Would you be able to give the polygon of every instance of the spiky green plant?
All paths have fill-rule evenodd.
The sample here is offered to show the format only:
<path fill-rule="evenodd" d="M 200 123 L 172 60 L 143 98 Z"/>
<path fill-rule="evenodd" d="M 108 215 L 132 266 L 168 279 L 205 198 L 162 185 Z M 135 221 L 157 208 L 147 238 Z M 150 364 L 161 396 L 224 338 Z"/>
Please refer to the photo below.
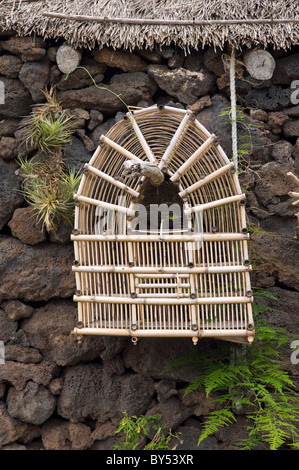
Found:
<path fill-rule="evenodd" d="M 235 345 L 228 343 L 218 344 L 217 349 L 176 360 L 169 367 L 183 364 L 198 368 L 200 375 L 188 385 L 185 395 L 199 388 L 203 387 L 207 396 L 214 396 L 213 400 L 220 405 L 219 409 L 210 412 L 205 418 L 199 438 L 198 444 L 222 427 L 232 424 L 236 419 L 234 412 L 245 407 L 253 410 L 246 413 L 248 420 L 248 437 L 242 441 L 237 443 L 241 449 L 250 450 L 259 445 L 275 451 L 286 443 L 298 449 L 299 435 L 299 396 L 289 375 L 282 367 L 280 349 L 283 345 L 290 344 L 290 339 L 286 331 L 281 328 L 275 329 L 258 315 L 262 311 L 271 309 L 258 303 L 254 308 L 256 331 L 255 340 L 251 346 Z M 274 297 L 265 292 L 258 291 L 256 297 Z"/>
<path fill-rule="evenodd" d="M 33 208 L 38 220 L 42 222 L 48 232 L 52 230 L 61 222 L 68 224 L 72 223 L 74 212 L 74 203 L 73 196 L 79 186 L 80 172 L 66 170 L 62 155 L 64 146 L 68 143 L 74 130 L 71 116 L 66 113 L 56 99 L 55 88 L 44 91 L 46 99 L 45 103 L 35 105 L 32 112 L 23 122 L 23 126 L 26 143 L 38 152 L 31 160 L 19 158 L 20 173 L 23 178 L 22 192 L 25 199 Z"/>
<path fill-rule="evenodd" d="M 46 166 L 34 160 L 20 159 L 19 161 L 23 179 L 23 186 L 22 193 L 26 201 L 31 205 L 37 216 L 38 220 L 44 224 L 47 231 L 53 230 L 61 222 L 71 225 L 74 215 L 74 201 L 73 197 L 78 188 L 80 177 L 80 172 L 72 171 L 68 172 L 61 170 L 53 176 L 44 171 Z"/>
<path fill-rule="evenodd" d="M 46 98 L 45 103 L 35 105 L 31 114 L 24 119 L 23 126 L 25 133 L 25 141 L 30 147 L 46 154 L 53 154 L 60 150 L 69 142 L 74 129 L 72 122 L 72 116 L 65 112 L 56 99 L 55 90 L 56 89 L 52 88 L 48 91 L 43 91 Z"/>
<path fill-rule="evenodd" d="M 70 125 L 71 117 L 62 112 L 59 116 L 55 117 L 48 115 L 43 117 L 37 114 L 33 114 L 29 129 L 29 133 L 27 140 L 31 147 L 40 150 L 44 153 L 54 153 L 70 141 L 70 138 L 73 132 L 72 126 Z"/>

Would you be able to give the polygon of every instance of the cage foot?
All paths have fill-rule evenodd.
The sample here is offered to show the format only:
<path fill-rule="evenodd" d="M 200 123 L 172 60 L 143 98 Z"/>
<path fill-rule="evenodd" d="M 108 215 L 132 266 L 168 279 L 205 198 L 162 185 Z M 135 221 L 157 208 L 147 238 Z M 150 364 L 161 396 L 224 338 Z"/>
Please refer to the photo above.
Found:
<path fill-rule="evenodd" d="M 193 336 L 192 339 L 193 345 L 196 346 L 198 342 L 198 337 Z"/>
<path fill-rule="evenodd" d="M 78 346 L 80 346 L 82 344 L 83 340 L 83 335 L 76 335 L 75 338 L 76 343 L 77 341 Z"/>
<path fill-rule="evenodd" d="M 138 341 L 138 338 L 136 337 L 132 337 L 131 340 L 134 346 L 136 346 Z"/>

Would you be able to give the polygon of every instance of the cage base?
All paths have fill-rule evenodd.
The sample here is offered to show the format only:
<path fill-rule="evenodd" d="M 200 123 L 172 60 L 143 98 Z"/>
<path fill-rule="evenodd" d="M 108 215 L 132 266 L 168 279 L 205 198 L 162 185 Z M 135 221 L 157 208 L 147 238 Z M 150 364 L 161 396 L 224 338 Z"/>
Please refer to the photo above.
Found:
<path fill-rule="evenodd" d="M 162 330 L 152 329 L 139 329 L 135 330 L 127 329 L 105 328 L 90 328 L 85 327 L 81 328 L 74 328 L 71 334 L 82 336 L 94 335 L 103 336 L 119 336 L 135 338 L 154 337 L 159 337 L 192 338 L 195 343 L 194 339 L 211 338 L 245 344 L 249 344 L 253 343 L 255 331 L 242 329 L 238 330 L 202 330 L 192 331 L 194 330 L 182 330 L 166 329 Z"/>

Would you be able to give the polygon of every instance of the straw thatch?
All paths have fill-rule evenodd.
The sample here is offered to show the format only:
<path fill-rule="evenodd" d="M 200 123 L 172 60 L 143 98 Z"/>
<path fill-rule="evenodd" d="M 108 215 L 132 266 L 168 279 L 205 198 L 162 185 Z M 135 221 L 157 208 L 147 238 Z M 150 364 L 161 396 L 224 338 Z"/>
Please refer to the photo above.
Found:
<path fill-rule="evenodd" d="M 287 49 L 299 42 L 299 23 L 293 20 L 299 17 L 298 10 L 299 0 L 266 0 L 262 2 L 255 0 L 99 0 L 67 0 L 53 1 L 5 0 L 0 2 L 0 28 L 16 30 L 19 35 L 26 36 L 34 33 L 45 38 L 63 38 L 75 47 L 86 47 L 90 49 L 106 45 L 116 48 L 144 48 L 151 49 L 157 46 L 174 44 L 185 49 L 193 48 L 197 49 L 208 45 L 222 48 L 226 43 L 241 48 L 259 45 Z M 54 18 L 46 17 L 45 12 L 54 12 L 66 15 L 80 15 L 98 17 L 97 21 Z M 231 20 L 249 20 L 245 23 L 231 23 Z M 121 21 L 100 21 L 104 18 L 123 20 Z M 228 22 L 215 24 L 215 20 L 227 20 Z M 266 19 L 270 21 L 262 24 L 258 21 Z M 156 24 L 150 24 L 150 20 L 158 20 Z M 125 21 L 130 19 L 134 19 L 133 24 Z M 195 24 L 203 20 L 206 24 Z M 289 22 L 281 21 L 286 19 L 294 21 Z"/>

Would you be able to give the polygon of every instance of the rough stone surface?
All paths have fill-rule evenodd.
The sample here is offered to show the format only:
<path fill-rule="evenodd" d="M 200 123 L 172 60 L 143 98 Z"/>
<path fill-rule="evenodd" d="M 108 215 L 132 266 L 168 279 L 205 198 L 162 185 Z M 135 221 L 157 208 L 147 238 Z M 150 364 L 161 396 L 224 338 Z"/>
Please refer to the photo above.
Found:
<path fill-rule="evenodd" d="M 192 104 L 201 96 L 207 95 L 213 90 L 214 82 L 213 76 L 207 70 L 203 69 L 197 72 L 190 71 L 181 67 L 176 69 L 170 70 L 167 66 L 161 65 L 150 65 L 148 68 L 148 74 L 155 80 L 159 87 L 165 91 L 171 96 L 176 98 L 183 103 L 188 104 Z"/>
<path fill-rule="evenodd" d="M 12 334 L 16 332 L 18 326 L 17 322 L 14 321 L 9 318 L 4 311 L 4 310 L 0 309 L 0 340 L 4 342 L 4 344 L 8 342 Z"/>
<path fill-rule="evenodd" d="M 209 95 L 206 95 L 197 100 L 196 102 L 191 105 L 190 105 L 186 108 L 189 109 L 194 113 L 196 114 L 202 110 L 203 108 L 211 106 L 212 103 Z"/>
<path fill-rule="evenodd" d="M 118 435 L 104 440 L 95 441 L 94 445 L 89 449 L 92 450 L 111 451 L 111 449 L 114 449 L 114 446 L 117 445 L 123 444 L 125 440 L 122 436 Z"/>
<path fill-rule="evenodd" d="M 98 125 L 93 131 L 91 135 L 91 137 L 95 145 L 98 146 L 100 141 L 101 140 L 99 140 L 101 136 L 106 134 L 111 127 L 115 124 L 115 119 L 111 118 Z"/>
<path fill-rule="evenodd" d="M 59 366 L 64 366 L 95 359 L 105 350 L 101 337 L 86 337 L 80 346 L 71 333 L 77 323 L 77 306 L 72 302 L 68 300 L 53 300 L 43 307 L 35 309 L 30 318 L 23 320 L 22 324 L 22 328 L 26 335 L 31 346 L 41 351 L 44 357 L 56 362 Z"/>
<path fill-rule="evenodd" d="M 292 81 L 298 79 L 299 73 L 299 54 L 292 54 L 278 59 L 277 58 L 275 69 L 271 80 L 273 84 L 278 85 L 290 85 Z"/>
<path fill-rule="evenodd" d="M 287 197 L 289 191 L 295 190 L 295 185 L 291 179 L 286 175 L 290 171 L 294 171 L 292 163 L 279 164 L 275 162 L 270 162 L 261 167 L 256 178 L 255 191 L 256 196 L 261 205 L 270 209 L 271 213 L 275 213 L 286 216 L 293 216 L 295 212 L 295 209 L 290 198 Z"/>
<path fill-rule="evenodd" d="M 227 116 L 220 116 L 224 109 L 227 109 L 229 106 L 229 102 L 223 95 L 218 94 L 211 97 L 211 106 L 203 109 L 198 113 L 197 118 L 210 132 L 216 135 L 220 144 L 223 148 L 227 155 L 231 155 L 231 136 L 228 130 Z"/>
<path fill-rule="evenodd" d="M 91 157 L 90 152 L 88 152 L 82 141 L 78 137 L 72 136 L 70 143 L 66 145 L 63 151 L 63 157 L 67 168 L 72 169 L 78 172 L 82 169 L 85 163 L 88 163 Z"/>
<path fill-rule="evenodd" d="M 10 55 L 2 55 L 0 58 L 0 75 L 3 75 L 10 78 L 17 78 L 22 66 L 22 62 L 18 57 Z"/>
<path fill-rule="evenodd" d="M 41 425 L 53 414 L 56 404 L 56 400 L 47 388 L 34 382 L 30 381 L 27 384 L 24 390 L 17 390 L 10 387 L 7 398 L 7 409 L 9 414 L 14 418 L 16 418 L 24 422 L 37 425 Z"/>
<path fill-rule="evenodd" d="M 11 344 L 24 347 L 30 347 L 29 341 L 28 340 L 24 332 L 20 327 L 16 332 L 11 335 L 10 339 L 9 344 Z M 6 302 L 5 301 L 3 305 L 5 306 Z M 9 300 L 8 303 L 10 302 Z"/>
<path fill-rule="evenodd" d="M 204 341 L 195 349 L 190 339 L 156 338 L 144 338 L 133 348 L 126 348 L 123 355 L 125 366 L 131 368 L 136 372 L 145 376 L 160 379 L 163 370 L 163 379 L 179 381 L 184 373 L 184 380 L 188 381 L 196 378 L 196 372 L 191 368 L 187 368 L 179 366 L 164 370 L 167 367 L 176 359 L 182 356 L 197 354 L 198 348 L 203 350 L 208 347 L 210 341 Z"/>
<path fill-rule="evenodd" d="M 193 51 L 192 54 L 188 55 L 187 56 L 184 63 L 184 68 L 185 68 L 191 71 L 198 71 L 203 67 L 204 61 L 204 52 L 202 51 Z"/>
<path fill-rule="evenodd" d="M 7 382 L 14 386 L 16 390 L 23 390 L 27 382 L 31 380 L 39 384 L 46 386 L 50 383 L 52 377 L 57 371 L 57 367 L 52 363 L 44 361 L 40 363 L 36 364 L 29 363 L 27 364 L 23 364 L 18 362 L 10 361 L 6 361 L 4 365 L 1 365 L 0 372 L 0 383 Z"/>
<path fill-rule="evenodd" d="M 152 379 L 142 377 L 137 374 L 125 374 L 121 376 L 108 377 L 104 374 L 100 365 L 96 364 L 89 364 L 85 365 L 79 365 L 70 367 L 65 370 L 63 388 L 58 399 L 57 410 L 61 416 L 73 422 L 80 422 L 87 418 L 98 419 L 104 422 L 108 419 L 116 416 L 120 418 L 125 409 L 130 417 L 133 414 L 139 415 L 145 412 L 149 404 L 154 393 L 154 385 Z"/>
<path fill-rule="evenodd" d="M 103 114 L 96 110 L 90 110 L 90 120 L 88 124 L 88 130 L 93 131 L 97 126 L 103 122 L 104 118 Z"/>
<path fill-rule="evenodd" d="M 8 224 L 11 230 L 13 236 L 17 238 L 24 243 L 31 245 L 35 245 L 46 240 L 47 238 L 46 232 L 43 226 L 42 222 L 37 221 L 37 218 L 35 213 L 31 207 L 17 208 L 14 213 L 12 218 Z"/>
<path fill-rule="evenodd" d="M 270 232 L 264 233 L 255 233 L 252 237 L 250 245 L 253 259 L 257 260 L 259 270 L 261 270 L 269 275 L 273 275 L 277 281 L 281 284 L 297 290 L 299 290 L 299 285 L 298 254 L 298 241 L 285 238 Z"/>
<path fill-rule="evenodd" d="M 172 396 L 178 394 L 178 392 L 176 389 L 176 385 L 174 381 L 162 380 L 155 384 L 155 388 L 157 392 L 157 397 L 159 402 L 164 404 L 166 400 Z"/>
<path fill-rule="evenodd" d="M 224 65 L 222 59 L 223 51 L 221 50 L 217 50 L 216 52 L 212 49 L 208 49 L 204 54 L 204 64 L 207 69 L 211 72 L 215 73 L 217 76 L 221 76 L 225 71 Z"/>
<path fill-rule="evenodd" d="M 5 312 L 10 319 L 16 321 L 31 316 L 31 315 L 33 311 L 33 307 L 17 300 L 8 300 L 10 301 L 6 301 L 3 305 Z"/>
<path fill-rule="evenodd" d="M 280 129 L 283 124 L 290 119 L 284 113 L 280 112 L 269 112 L 267 121 L 269 125 L 272 129 L 272 131 L 278 128 Z"/>
<path fill-rule="evenodd" d="M 298 136 L 299 134 L 299 119 L 288 119 L 283 125 L 283 134 L 287 137 L 291 137 Z"/>
<path fill-rule="evenodd" d="M 1 104 L 0 111 L 0 117 L 9 118 L 19 118 L 27 114 L 33 101 L 30 93 L 18 79 L 8 78 L 0 74 L 0 81 L 3 82 L 5 91 L 5 103 Z"/>
<path fill-rule="evenodd" d="M 72 226 L 69 224 L 61 223 L 56 227 L 50 231 L 49 236 L 49 240 L 54 243 L 58 243 L 65 244 L 70 242 L 71 238 Z"/>
<path fill-rule="evenodd" d="M 266 111 L 276 111 L 291 105 L 291 95 L 292 91 L 290 88 L 286 88 L 279 86 L 272 85 L 272 86 L 268 88 L 266 94 L 264 89 L 253 89 L 249 90 L 247 94 L 243 95 L 241 101 L 243 105 L 253 108 L 255 108 L 257 102 L 259 108 Z"/>
<path fill-rule="evenodd" d="M 69 114 L 72 118 L 71 122 L 72 124 L 73 129 L 77 130 L 80 129 L 84 127 L 86 122 L 90 119 L 90 115 L 88 111 L 78 108 L 72 108 L 68 109 L 65 109 L 65 112 Z"/>
<path fill-rule="evenodd" d="M 22 204 L 23 198 L 20 193 L 20 185 L 19 181 L 12 168 L 0 158 L 0 230 L 8 222 L 13 213 L 16 208 Z"/>
<path fill-rule="evenodd" d="M 90 137 L 86 135 L 86 134 L 85 130 L 81 129 L 79 129 L 75 132 L 83 143 L 88 152 L 92 153 L 95 149 L 96 147 L 94 143 Z"/>
<path fill-rule="evenodd" d="M 57 377 L 52 380 L 49 385 L 49 389 L 53 395 L 59 395 L 62 389 L 63 385 L 63 381 L 61 377 Z"/>
<path fill-rule="evenodd" d="M 173 69 L 176 68 L 183 66 L 185 60 L 185 56 L 183 51 L 179 49 L 177 49 L 171 58 L 170 56 L 167 62 L 168 67 Z"/>
<path fill-rule="evenodd" d="M 135 54 L 125 51 L 114 50 L 110 48 L 105 47 L 100 50 L 94 50 L 93 55 L 96 61 L 109 67 L 122 69 L 125 72 L 133 72 L 144 71 L 146 70 L 147 64 Z"/>
<path fill-rule="evenodd" d="M 15 131 L 14 136 L 16 140 L 15 151 L 19 157 L 29 157 L 33 154 L 35 150 L 33 146 L 27 140 L 26 128 L 23 128 L 24 120 L 22 119 L 19 124 L 19 128 Z"/>
<path fill-rule="evenodd" d="M 180 390 L 179 394 L 182 404 L 189 407 L 193 407 L 193 411 L 194 415 L 199 417 L 206 415 L 210 412 L 220 408 L 218 404 L 213 401 L 213 397 L 207 397 L 204 388 L 199 388 L 185 395 L 185 389 Z"/>
<path fill-rule="evenodd" d="M 290 161 L 293 151 L 293 146 L 290 142 L 282 140 L 274 144 L 274 145 L 272 149 L 272 158 L 273 158 L 280 163 L 284 163 Z"/>
<path fill-rule="evenodd" d="M 14 133 L 15 133 L 19 124 L 20 120 L 15 118 L 7 118 L 9 119 L 5 119 L 1 120 L 0 132 L 0 136 L 3 137 L 3 136 L 8 137 L 14 137 Z"/>
<path fill-rule="evenodd" d="M 30 348 L 8 343 L 5 348 L 5 361 L 16 361 L 22 363 L 32 363 L 36 364 L 42 362 L 42 356 L 39 351 L 33 348 Z"/>
<path fill-rule="evenodd" d="M 143 72 L 130 72 L 132 73 L 115 74 L 112 78 L 110 84 L 120 84 L 125 85 L 131 87 L 140 91 L 144 100 L 148 100 L 152 98 L 157 91 L 158 87 L 153 79 Z"/>
<path fill-rule="evenodd" d="M 299 117 L 299 105 L 297 104 L 298 105 L 293 105 L 292 107 L 284 109 L 282 112 L 287 116 L 292 117 Z M 297 100 L 297 97 L 296 98 Z"/>
<path fill-rule="evenodd" d="M 28 62 L 23 65 L 21 69 L 19 74 L 19 78 L 25 87 L 29 90 L 33 100 L 36 103 L 40 103 L 45 101 L 45 97 L 43 91 L 45 90 L 49 83 L 50 63 L 46 57 L 42 62 Z"/>
<path fill-rule="evenodd" d="M 163 403 L 160 403 L 149 409 L 147 413 L 149 415 L 161 415 L 161 419 L 158 424 L 165 427 L 164 432 L 175 431 L 179 426 L 183 422 L 193 414 L 192 408 L 184 406 L 179 399 L 175 397 L 172 397 Z M 154 433 L 153 429 L 151 432 L 153 437 Z"/>
<path fill-rule="evenodd" d="M 224 448 L 220 445 L 215 437 L 209 437 L 202 442 L 199 446 L 197 444 L 199 439 L 200 433 L 200 427 L 193 425 L 179 426 L 176 432 L 179 436 L 179 440 L 175 438 L 172 439 L 170 445 L 175 446 L 175 450 L 178 452 L 184 450 L 196 450 L 200 451 L 205 450 L 210 450 L 214 451 L 223 449 Z M 184 442 L 180 443 L 180 440 Z"/>
<path fill-rule="evenodd" d="M 44 446 L 46 450 L 85 450 L 91 447 L 93 440 L 91 437 L 91 431 L 89 427 L 81 423 L 73 423 L 56 420 L 52 420 L 52 421 L 45 423 L 42 427 L 41 435 Z"/>
<path fill-rule="evenodd" d="M 60 80 L 57 85 L 57 89 L 61 90 L 78 89 L 88 87 L 94 84 L 93 79 L 97 84 L 102 83 L 106 69 L 106 66 L 102 64 L 98 64 L 94 65 L 86 65 L 86 70 L 82 69 L 77 69 L 67 75 L 63 73 Z M 90 75 L 92 76 L 93 80 L 91 79 Z M 88 70 L 89 74 L 85 71 Z"/>
<path fill-rule="evenodd" d="M 247 438 L 248 436 L 247 426 L 250 424 L 249 420 L 243 416 L 238 416 L 236 421 L 228 426 L 220 427 L 215 435 L 219 440 L 225 444 L 236 444 L 237 442 Z"/>
<path fill-rule="evenodd" d="M 12 137 L 2 137 L 0 141 L 0 157 L 2 157 L 4 161 L 5 160 L 10 160 L 14 158 L 15 156 L 15 152 L 16 140 Z"/>
<path fill-rule="evenodd" d="M 230 123 L 228 112 L 231 103 L 222 95 L 216 93 L 211 99 L 211 105 L 203 109 L 197 114 L 197 118 L 210 132 L 215 134 L 219 143 L 223 148 L 225 152 L 230 158 L 232 151 Z M 239 147 L 245 146 L 250 156 L 251 161 L 257 161 L 260 163 L 266 163 L 269 159 L 273 143 L 272 142 L 265 128 L 263 123 L 259 122 L 253 121 L 245 116 L 244 120 L 244 124 L 238 123 L 238 139 Z M 242 157 L 239 158 L 242 162 Z"/>
<path fill-rule="evenodd" d="M 273 310 L 265 311 L 265 318 L 276 328 L 283 328 L 290 332 L 293 331 L 298 331 L 299 327 L 298 310 L 298 299 L 299 295 L 297 291 L 290 291 L 286 289 L 276 286 L 272 286 L 267 289 L 273 298 L 265 297 L 259 302 L 265 304 L 263 305 L 268 306 Z"/>
<path fill-rule="evenodd" d="M 43 59 L 46 53 L 46 43 L 41 38 L 23 37 L 12 37 L 7 40 L 0 42 L 2 49 L 20 57 L 23 62 L 32 61 L 38 61 Z"/>
<path fill-rule="evenodd" d="M 108 420 L 107 422 L 103 423 L 97 423 L 95 430 L 92 433 L 92 439 L 95 441 L 102 441 L 115 436 L 115 432 L 119 424 L 118 420 Z"/>
<path fill-rule="evenodd" d="M 137 104 L 142 98 L 142 94 L 139 90 L 120 84 L 113 84 L 109 85 L 100 84 L 101 88 L 93 86 L 77 90 L 58 91 L 57 96 L 58 100 L 64 108 L 79 108 L 81 107 L 88 110 L 95 109 L 107 115 L 112 115 L 118 111 L 126 109 L 125 103 L 132 106 Z M 122 102 L 116 95 L 121 95 Z M 109 92 L 110 89 L 113 93 Z"/>
<path fill-rule="evenodd" d="M 65 245 L 51 244 L 40 244 L 33 247 L 22 243 L 16 239 L 1 235 L 0 240 L 1 280 L 0 293 L 6 299 L 10 298 L 19 299 L 26 301 L 31 301 L 48 300 L 54 297 L 69 297 L 74 293 L 75 285 L 74 278 L 71 269 L 73 258 L 73 248 L 71 244 Z"/>
<path fill-rule="evenodd" d="M 15 441 L 20 438 L 23 432 L 26 425 L 15 419 L 8 413 L 4 402 L 0 402 L 0 446 L 3 446 L 7 444 Z"/>

